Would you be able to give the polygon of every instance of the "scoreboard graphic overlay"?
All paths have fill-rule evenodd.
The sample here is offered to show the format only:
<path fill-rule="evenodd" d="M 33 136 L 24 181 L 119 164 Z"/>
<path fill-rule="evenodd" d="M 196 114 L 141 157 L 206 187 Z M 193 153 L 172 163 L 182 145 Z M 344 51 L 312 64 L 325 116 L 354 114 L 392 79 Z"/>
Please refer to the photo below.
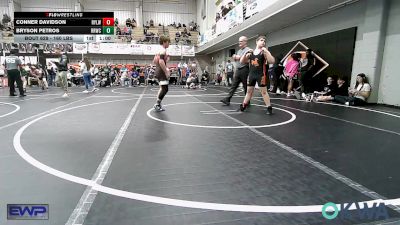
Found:
<path fill-rule="evenodd" d="M 114 29 L 114 12 L 14 12 L 14 42 L 20 43 L 25 42 L 45 43 L 58 42 L 74 42 L 78 43 L 91 42 L 114 42 L 115 38 Z"/>

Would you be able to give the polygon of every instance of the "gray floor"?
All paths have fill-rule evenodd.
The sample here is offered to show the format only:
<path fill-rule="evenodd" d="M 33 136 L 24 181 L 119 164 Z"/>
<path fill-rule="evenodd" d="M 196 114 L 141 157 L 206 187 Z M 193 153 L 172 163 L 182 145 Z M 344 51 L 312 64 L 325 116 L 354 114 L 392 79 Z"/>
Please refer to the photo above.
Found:
<path fill-rule="evenodd" d="M 317 162 L 383 197 L 391 199 L 400 197 L 399 157 L 400 129 L 400 110 L 379 106 L 368 107 L 394 115 L 333 105 L 308 103 L 287 99 L 273 99 L 274 106 L 294 113 L 297 120 L 281 126 L 252 129 L 216 129 L 184 126 L 159 122 L 147 116 L 154 103 L 157 87 L 137 88 L 106 88 L 92 94 L 83 94 L 81 88 L 73 88 L 69 99 L 62 99 L 60 89 L 53 89 L 44 92 L 34 89 L 24 99 L 8 97 L 7 90 L 0 89 L 0 224 L 65 224 L 74 213 L 87 187 L 49 174 L 29 164 L 14 150 L 13 139 L 20 128 L 37 118 L 44 117 L 27 127 L 21 137 L 21 144 L 28 154 L 40 162 L 59 171 L 89 180 L 93 178 L 107 151 L 115 144 L 115 155 L 104 178 L 99 181 L 102 186 L 145 195 L 192 201 L 229 204 L 275 206 L 323 205 L 328 202 L 340 203 L 372 200 L 372 196 L 350 187 L 337 176 L 327 174 L 328 170 L 309 162 Z M 289 214 L 234 212 L 179 207 L 140 201 L 99 192 L 93 192 L 78 212 L 77 224 L 84 219 L 84 224 L 146 225 L 217 224 L 359 224 L 372 222 L 375 220 L 361 220 L 355 215 L 350 219 L 325 220 L 320 213 Z M 161 120 L 184 124 L 218 127 L 222 126 L 265 125 L 279 123 L 290 119 L 292 115 L 277 109 L 272 117 L 266 115 L 259 98 L 252 101 L 253 105 L 248 112 L 236 113 L 237 103 L 227 107 L 218 103 L 228 90 L 223 87 L 209 87 L 205 90 L 189 90 L 171 86 L 165 101 L 167 112 L 158 113 L 150 111 L 150 115 Z M 6 204 L 22 204 L 39 203 L 50 204 L 50 219 L 46 221 L 15 221 L 7 220 Z M 400 214 L 389 208 L 390 221 L 400 219 Z M 20 110 L 6 116 L 2 116 L 15 110 L 16 106 L 1 103 L 11 103 L 19 106 Z M 127 118 L 132 118 L 128 127 L 120 133 Z M 233 102 L 240 102 L 243 97 L 235 97 Z M 116 137 L 123 138 L 116 144 Z"/>

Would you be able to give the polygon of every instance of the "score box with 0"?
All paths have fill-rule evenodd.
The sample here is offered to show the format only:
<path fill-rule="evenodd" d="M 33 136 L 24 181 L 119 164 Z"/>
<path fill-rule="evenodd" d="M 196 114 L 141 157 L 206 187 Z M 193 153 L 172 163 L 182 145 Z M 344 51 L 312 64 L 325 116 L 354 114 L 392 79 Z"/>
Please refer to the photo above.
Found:
<path fill-rule="evenodd" d="M 101 34 L 114 35 L 114 27 L 104 26 L 101 28 L 91 28 L 90 33 L 93 34 Z"/>
<path fill-rule="evenodd" d="M 114 26 L 115 20 L 114 22 L 114 18 L 103 18 L 103 22 L 102 26 Z"/>

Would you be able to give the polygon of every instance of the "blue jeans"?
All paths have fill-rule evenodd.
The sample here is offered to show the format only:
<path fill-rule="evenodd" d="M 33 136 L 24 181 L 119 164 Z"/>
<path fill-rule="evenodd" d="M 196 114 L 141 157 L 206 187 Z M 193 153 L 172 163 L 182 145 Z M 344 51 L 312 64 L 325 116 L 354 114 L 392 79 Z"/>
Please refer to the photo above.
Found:
<path fill-rule="evenodd" d="M 89 73 L 84 73 L 83 76 L 84 81 L 86 89 L 87 89 L 88 91 L 89 87 L 93 87 L 93 85 L 91 81 L 91 74 Z"/>

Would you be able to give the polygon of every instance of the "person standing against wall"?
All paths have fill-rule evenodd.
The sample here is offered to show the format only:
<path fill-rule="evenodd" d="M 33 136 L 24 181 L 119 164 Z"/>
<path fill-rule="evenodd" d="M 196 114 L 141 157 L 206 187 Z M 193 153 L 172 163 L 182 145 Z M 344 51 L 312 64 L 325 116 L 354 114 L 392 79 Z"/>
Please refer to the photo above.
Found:
<path fill-rule="evenodd" d="M 246 95 L 247 91 L 247 80 L 249 72 L 249 64 L 244 64 L 240 62 L 241 57 L 245 55 L 245 54 L 251 49 L 247 47 L 247 42 L 248 40 L 246 36 L 243 36 L 239 38 L 239 45 L 240 51 L 239 49 L 238 53 L 233 55 L 232 58 L 236 62 L 236 72 L 234 75 L 233 79 L 233 83 L 229 91 L 229 93 L 227 97 L 219 101 L 228 106 L 230 105 L 230 101 L 236 90 L 241 82 L 243 85 L 244 91 Z"/>

